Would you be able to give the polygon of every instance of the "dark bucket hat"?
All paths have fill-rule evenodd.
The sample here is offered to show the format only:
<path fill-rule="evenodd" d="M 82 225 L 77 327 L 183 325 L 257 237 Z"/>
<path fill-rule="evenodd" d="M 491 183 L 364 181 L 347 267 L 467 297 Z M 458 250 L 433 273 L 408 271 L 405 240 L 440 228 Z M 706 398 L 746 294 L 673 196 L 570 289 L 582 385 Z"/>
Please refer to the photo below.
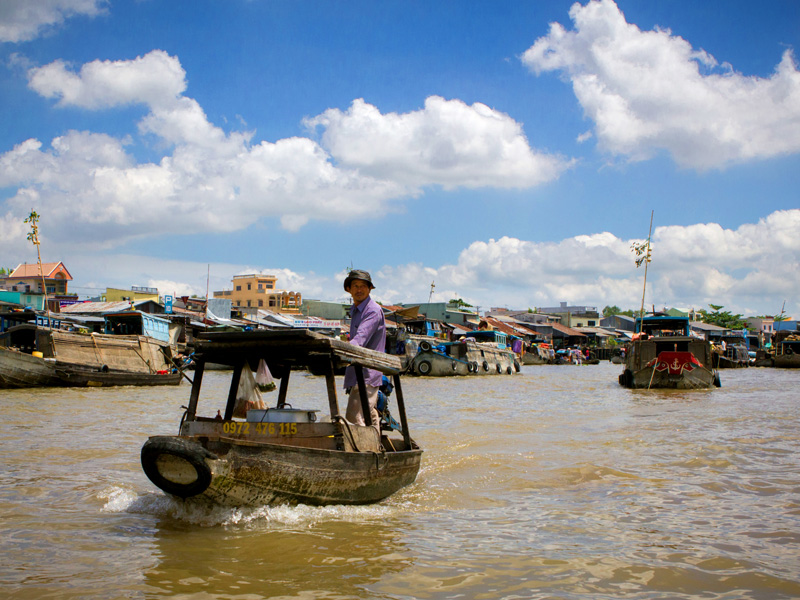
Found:
<path fill-rule="evenodd" d="M 348 274 L 344 282 L 344 289 L 348 290 L 353 280 L 360 280 L 365 281 L 369 285 L 370 289 L 374 289 L 375 287 L 372 282 L 370 274 L 366 271 L 362 270 L 352 269 Z"/>

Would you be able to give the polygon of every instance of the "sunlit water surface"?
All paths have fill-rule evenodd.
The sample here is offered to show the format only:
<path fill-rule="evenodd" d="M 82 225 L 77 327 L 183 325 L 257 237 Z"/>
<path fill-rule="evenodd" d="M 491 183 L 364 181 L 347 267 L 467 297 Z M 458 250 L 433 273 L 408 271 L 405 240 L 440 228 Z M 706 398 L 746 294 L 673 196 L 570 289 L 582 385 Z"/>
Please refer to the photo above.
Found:
<path fill-rule="evenodd" d="M 139 450 L 147 435 L 175 433 L 190 388 L 55 389 L 0 391 L 3 425 L 0 431 L 0 517 L 2 521 L 0 597 L 10 599 L 68 598 L 303 599 L 698 598 L 702 599 L 800 598 L 800 475 L 798 414 L 800 371 L 755 368 L 722 372 L 723 388 L 700 392 L 630 391 L 616 384 L 620 367 L 605 363 L 594 366 L 529 366 L 513 377 L 405 378 L 404 387 L 412 435 L 426 452 L 417 482 L 381 504 L 364 507 L 266 507 L 240 510 L 200 509 L 167 497 L 149 482 L 140 469 Z M 327 410 L 323 378 L 294 374 L 290 391 L 293 407 Z M 209 415 L 222 407 L 227 388 L 226 373 L 209 372 L 201 404 Z"/>

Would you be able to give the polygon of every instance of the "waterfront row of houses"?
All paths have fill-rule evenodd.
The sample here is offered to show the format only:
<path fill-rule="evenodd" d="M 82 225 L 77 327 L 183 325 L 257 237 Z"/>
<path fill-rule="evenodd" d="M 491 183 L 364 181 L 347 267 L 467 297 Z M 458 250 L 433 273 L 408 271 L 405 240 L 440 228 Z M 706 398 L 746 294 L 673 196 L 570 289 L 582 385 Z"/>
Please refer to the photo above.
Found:
<path fill-rule="evenodd" d="M 340 335 L 348 331 L 350 304 L 303 299 L 300 293 L 279 289 L 277 277 L 263 274 L 234 275 L 230 290 L 217 291 L 208 299 L 161 295 L 158 289 L 136 286 L 126 289 L 109 288 L 97 298 L 84 302 L 67 289 L 72 277 L 63 262 L 37 264 L 22 264 L 0 279 L 0 311 L 26 307 L 33 311 L 50 311 L 88 330 L 97 330 L 105 314 L 134 310 L 161 316 L 172 323 L 172 340 L 181 343 L 191 342 L 195 334 L 210 327 L 295 328 L 314 329 Z M 452 340 L 478 328 L 484 320 L 486 326 L 529 343 L 544 342 L 556 347 L 579 346 L 609 347 L 626 341 L 634 332 L 634 319 L 623 315 L 603 317 L 594 306 L 571 306 L 564 302 L 557 306 L 515 311 L 503 308 L 492 308 L 482 314 L 460 301 L 389 305 L 384 306 L 389 329 L 404 329 L 417 334 Z M 751 347 L 760 348 L 769 342 L 772 333 L 778 329 L 797 329 L 797 321 L 775 322 L 771 319 L 751 319 L 748 337 Z M 726 330 L 696 320 L 693 315 L 673 309 L 664 309 L 667 314 L 690 317 L 695 334 L 708 338 Z"/>

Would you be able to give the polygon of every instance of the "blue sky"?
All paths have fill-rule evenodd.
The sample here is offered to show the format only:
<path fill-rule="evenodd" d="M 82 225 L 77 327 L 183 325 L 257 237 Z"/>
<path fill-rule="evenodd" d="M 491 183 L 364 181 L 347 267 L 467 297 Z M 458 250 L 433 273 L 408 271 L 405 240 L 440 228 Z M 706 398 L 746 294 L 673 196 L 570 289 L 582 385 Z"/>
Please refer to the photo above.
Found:
<path fill-rule="evenodd" d="M 43 261 L 63 260 L 73 276 L 72 289 L 87 296 L 109 287 L 156 286 L 162 293 L 199 294 L 228 287 L 234 274 L 263 271 L 279 276 L 279 287 L 302 292 L 305 298 L 345 299 L 340 283 L 349 266 L 372 271 L 379 301 L 408 303 L 437 299 L 461 298 L 480 307 L 524 308 L 559 304 L 639 306 L 643 271 L 635 266 L 630 244 L 647 236 L 651 210 L 654 214 L 653 259 L 648 272 L 647 304 L 704 309 L 710 302 L 746 314 L 800 313 L 800 83 L 796 53 L 800 43 L 800 3 L 721 1 L 448 2 L 158 1 L 49 0 L 37 3 L 9 0 L 0 5 L 1 109 L 5 116 L 0 127 L 0 266 L 36 261 L 23 220 L 33 208 L 40 214 Z"/>

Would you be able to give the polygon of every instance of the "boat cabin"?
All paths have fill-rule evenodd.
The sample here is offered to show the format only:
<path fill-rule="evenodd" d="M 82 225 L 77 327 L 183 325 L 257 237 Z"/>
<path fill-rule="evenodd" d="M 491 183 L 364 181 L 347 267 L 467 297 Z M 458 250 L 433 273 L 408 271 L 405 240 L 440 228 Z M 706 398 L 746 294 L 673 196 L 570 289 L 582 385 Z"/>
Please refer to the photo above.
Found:
<path fill-rule="evenodd" d="M 496 344 L 498 348 L 505 349 L 508 345 L 508 335 L 503 332 L 495 330 L 477 330 L 473 331 L 470 331 L 465 334 L 465 337 L 473 338 L 478 342 L 483 342 Z"/>
<path fill-rule="evenodd" d="M 663 315 L 654 315 L 636 319 L 635 326 L 635 334 L 640 334 L 640 339 L 647 339 L 647 337 L 684 336 L 691 336 L 690 329 L 689 319 L 685 317 L 675 317 Z"/>
<path fill-rule="evenodd" d="M 170 343 L 169 329 L 170 321 L 156 316 L 138 311 L 128 311 L 124 312 L 105 314 L 105 326 L 104 331 L 107 334 L 122 335 L 144 335 L 166 343 Z"/>
<path fill-rule="evenodd" d="M 266 435 L 271 443 L 290 443 L 330 449 L 349 450 L 361 448 L 370 443 L 367 439 L 356 440 L 352 438 L 357 428 L 342 426 L 343 416 L 339 409 L 334 373 L 349 365 L 355 366 L 366 424 L 371 425 L 364 384 L 363 367 L 376 369 L 393 378 L 393 388 L 399 413 L 403 441 L 391 440 L 381 431 L 380 445 L 409 450 L 415 446 L 409 435 L 402 389 L 399 377 L 402 367 L 399 357 L 371 350 L 306 330 L 273 331 L 258 330 L 247 332 L 212 332 L 201 334 L 196 342 L 194 381 L 185 420 L 181 430 L 181 435 L 205 435 L 219 429 L 219 421 L 229 422 L 236 418 L 237 401 L 241 396 L 240 387 L 247 372 L 257 373 L 262 360 L 274 379 L 280 380 L 276 405 L 272 409 L 245 416 L 248 421 L 252 418 L 265 419 L 283 419 L 281 411 L 290 408 L 288 400 L 288 385 L 292 370 L 308 370 L 325 376 L 330 414 L 328 422 L 305 421 L 296 425 L 297 437 Z M 219 419 L 198 416 L 198 406 L 204 369 L 207 363 L 230 366 L 232 370 L 232 377 L 224 413 Z M 258 429 L 254 425 L 251 432 L 256 433 Z"/>
<path fill-rule="evenodd" d="M 663 352 L 690 352 L 702 364 L 711 366 L 710 344 L 705 340 L 692 336 L 689 319 L 685 317 L 676 317 L 658 314 L 635 319 L 635 332 L 632 338 L 629 359 L 631 369 L 640 369 L 651 362 Z"/>

